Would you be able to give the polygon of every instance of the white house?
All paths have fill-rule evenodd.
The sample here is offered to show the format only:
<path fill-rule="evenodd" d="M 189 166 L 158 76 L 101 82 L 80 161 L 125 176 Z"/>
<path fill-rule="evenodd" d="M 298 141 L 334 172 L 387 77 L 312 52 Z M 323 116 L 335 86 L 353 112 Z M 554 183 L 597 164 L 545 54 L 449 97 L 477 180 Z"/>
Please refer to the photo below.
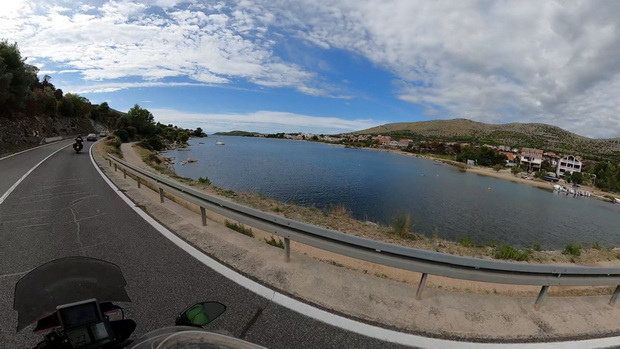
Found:
<path fill-rule="evenodd" d="M 563 176 L 567 172 L 571 173 L 576 172 L 581 172 L 582 167 L 582 163 L 579 159 L 572 155 L 570 155 L 560 159 L 558 162 L 558 166 L 556 172 L 557 176 Z"/>
<path fill-rule="evenodd" d="M 528 148 L 521 148 L 521 154 L 520 163 L 529 170 L 539 170 L 541 167 L 543 159 L 543 150 Z"/>

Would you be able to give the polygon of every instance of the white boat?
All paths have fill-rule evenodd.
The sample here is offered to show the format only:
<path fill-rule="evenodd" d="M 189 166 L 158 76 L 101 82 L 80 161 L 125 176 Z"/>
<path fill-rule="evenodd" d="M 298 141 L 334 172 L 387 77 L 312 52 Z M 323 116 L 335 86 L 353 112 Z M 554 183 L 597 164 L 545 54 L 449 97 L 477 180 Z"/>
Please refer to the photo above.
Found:
<path fill-rule="evenodd" d="M 615 198 L 615 202 L 619 204 L 620 204 L 620 199 L 619 198 Z"/>
<path fill-rule="evenodd" d="M 218 145 L 225 145 L 225 143 L 219 140 L 217 140 L 215 144 Z"/>
<path fill-rule="evenodd" d="M 555 184 L 553 186 L 554 190 L 559 191 L 561 191 L 562 187 L 561 185 Z"/>

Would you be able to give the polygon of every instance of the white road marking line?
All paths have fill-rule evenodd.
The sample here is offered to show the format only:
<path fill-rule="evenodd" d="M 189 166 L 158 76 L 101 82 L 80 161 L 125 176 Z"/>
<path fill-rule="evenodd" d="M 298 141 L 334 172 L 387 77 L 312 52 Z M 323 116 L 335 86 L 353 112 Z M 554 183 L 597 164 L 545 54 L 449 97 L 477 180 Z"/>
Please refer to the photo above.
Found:
<path fill-rule="evenodd" d="M 33 167 L 27 172 L 17 181 L 0 197 L 0 206 L 6 199 L 23 180 L 40 165 L 52 156 L 71 145 L 72 144 L 69 144 L 55 151 L 42 160 Z"/>
<path fill-rule="evenodd" d="M 205 265 L 243 287 L 288 309 L 322 322 L 354 333 L 373 338 L 402 345 L 426 348 L 453 349 L 497 348 L 502 349 L 590 349 L 616 347 L 620 345 L 620 337 L 612 337 L 574 341 L 539 343 L 479 343 L 431 338 L 382 328 L 364 323 L 331 313 L 302 302 L 270 289 L 232 270 L 209 257 L 180 238 L 140 209 L 106 177 L 94 160 L 91 146 L 90 155 L 92 163 L 104 180 L 125 203 L 154 228 L 176 245 Z"/>
<path fill-rule="evenodd" d="M 64 140 L 60 140 L 60 141 L 48 143 L 47 144 L 41 145 L 31 148 L 20 151 L 16 153 L 10 154 L 4 157 L 0 158 L 0 161 L 4 160 L 23 153 L 33 150 L 48 146 L 58 143 L 63 141 Z"/>

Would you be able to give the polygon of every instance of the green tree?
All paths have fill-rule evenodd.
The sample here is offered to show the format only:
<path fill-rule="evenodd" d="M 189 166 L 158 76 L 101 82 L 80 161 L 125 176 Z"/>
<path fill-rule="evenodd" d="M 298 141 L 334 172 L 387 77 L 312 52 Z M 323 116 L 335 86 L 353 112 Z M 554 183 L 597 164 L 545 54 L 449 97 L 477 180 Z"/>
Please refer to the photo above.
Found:
<path fill-rule="evenodd" d="M 186 132 L 182 131 L 178 133 L 177 140 L 181 143 L 186 143 L 188 141 L 189 137 L 189 136 Z"/>
<path fill-rule="evenodd" d="M 202 137 L 204 135 L 203 130 L 199 127 L 193 132 L 193 136 L 196 137 Z"/>
<path fill-rule="evenodd" d="M 71 99 L 63 98 L 58 107 L 58 112 L 59 110 L 60 115 L 68 117 L 74 116 L 74 113 L 75 107 L 72 100 Z"/>
<path fill-rule="evenodd" d="M 31 88 L 38 80 L 36 76 L 38 70 L 36 67 L 26 64 L 20 53 L 16 43 L 10 44 L 5 40 L 0 41 L 0 113 L 7 110 L 21 111 L 25 106 L 25 102 L 31 97 Z"/>
<path fill-rule="evenodd" d="M 73 106 L 72 114 L 65 116 L 82 117 L 89 115 L 92 108 L 90 101 L 86 98 L 77 94 L 68 93 L 63 96 L 63 101 L 66 100 L 70 101 Z"/>
<path fill-rule="evenodd" d="M 146 109 L 141 108 L 138 104 L 135 104 L 134 107 L 129 110 L 127 114 L 127 119 L 128 125 L 133 127 L 136 129 L 136 133 L 143 136 L 148 137 L 154 136 L 156 132 L 156 128 L 154 120 L 154 117 L 151 112 Z"/>

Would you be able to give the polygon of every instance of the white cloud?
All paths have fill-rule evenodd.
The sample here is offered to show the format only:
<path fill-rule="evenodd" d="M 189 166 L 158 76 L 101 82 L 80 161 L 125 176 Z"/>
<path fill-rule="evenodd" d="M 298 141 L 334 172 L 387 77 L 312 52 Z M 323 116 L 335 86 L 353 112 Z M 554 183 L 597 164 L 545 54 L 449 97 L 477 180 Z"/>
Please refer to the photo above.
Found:
<path fill-rule="evenodd" d="M 403 0 L 380 1 L 368 0 L 307 0 L 287 7 L 288 0 L 265 0 L 262 4 L 268 12 L 275 13 L 294 35 L 322 48 L 344 49 L 364 56 L 395 74 L 401 80 L 396 91 L 398 98 L 425 106 L 430 114 L 445 117 L 464 117 L 487 122 L 525 121 L 551 123 L 588 136 L 620 136 L 620 130 L 617 126 L 618 107 L 612 101 L 617 98 L 620 71 L 620 3 L 605 1 L 577 1 L 567 2 L 545 1 L 434 1 L 430 2 Z"/>
<path fill-rule="evenodd" d="M 335 134 L 361 130 L 376 126 L 381 121 L 365 120 L 349 120 L 333 117 L 322 117 L 303 115 L 292 113 L 272 111 L 261 111 L 244 114 L 222 114 L 190 113 L 169 109 L 150 109 L 156 120 L 165 124 L 170 123 L 188 128 L 200 127 L 207 132 L 214 132 L 238 130 L 269 133 L 282 132 L 304 132 L 320 134 Z"/>
<path fill-rule="evenodd" d="M 161 82 L 153 81 L 151 82 L 120 82 L 98 83 L 85 85 L 67 86 L 64 88 L 68 91 L 79 94 L 113 92 L 133 88 L 156 87 L 165 87 L 190 86 L 197 87 L 212 86 L 211 84 L 201 83 L 187 83 Z"/>
<path fill-rule="evenodd" d="M 132 77 L 153 82 L 172 77 L 188 77 L 199 83 L 224 84 L 246 81 L 264 87 L 287 87 L 307 95 L 346 98 L 336 83 L 329 83 L 319 70 L 277 56 L 277 44 L 299 38 L 316 50 L 340 50 L 352 52 L 391 72 L 397 79 L 392 86 L 395 98 L 422 105 L 432 117 L 464 117 L 487 122 L 506 122 L 511 121 L 551 123 L 584 135 L 603 137 L 620 136 L 617 98 L 620 89 L 620 2 L 600 0 L 567 2 L 550 0 L 496 1 L 471 0 L 455 1 L 371 0 L 245 0 L 210 2 L 171 0 L 112 0 L 97 8 L 79 3 L 70 11 L 64 8 L 67 2 L 14 0 L 0 7 L 0 33 L 9 40 L 18 42 L 24 56 L 43 58 L 57 65 L 55 70 L 79 70 L 87 83 Z"/>

